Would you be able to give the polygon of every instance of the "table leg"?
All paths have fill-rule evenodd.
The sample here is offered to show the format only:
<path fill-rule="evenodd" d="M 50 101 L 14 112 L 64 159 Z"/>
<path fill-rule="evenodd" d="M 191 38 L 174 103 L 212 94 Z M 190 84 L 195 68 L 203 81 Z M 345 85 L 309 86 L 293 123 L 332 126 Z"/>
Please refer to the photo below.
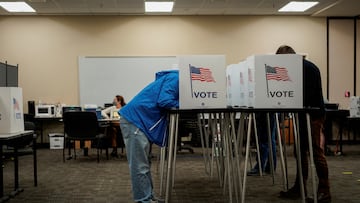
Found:
<path fill-rule="evenodd" d="M 14 150 L 14 192 L 13 190 L 10 194 L 11 197 L 17 196 L 16 195 L 23 191 L 23 189 L 19 187 L 19 172 L 18 174 L 19 170 L 18 153 L 18 149 L 15 145 Z"/>
<path fill-rule="evenodd" d="M 283 152 L 283 142 L 280 131 L 280 126 L 279 122 L 278 113 L 275 113 L 276 129 L 276 133 L 278 141 L 279 149 L 280 159 L 281 169 L 283 176 L 283 185 L 285 190 L 287 190 L 287 176 L 286 169 L 287 165 L 286 167 L 285 162 L 284 153 L 285 149 Z M 284 147 L 286 145 L 285 143 Z M 284 132 L 283 130 L 282 132 Z M 285 139 L 285 136 L 284 137 Z"/>
<path fill-rule="evenodd" d="M 173 159 L 173 163 L 172 170 L 173 168 L 172 175 L 172 179 L 171 188 L 173 188 L 175 178 L 174 175 L 175 177 L 176 161 L 177 148 L 178 132 L 178 126 L 179 114 L 176 114 L 175 123 L 175 135 L 174 144 Z"/>
<path fill-rule="evenodd" d="M 257 156 L 257 159 L 259 168 L 259 172 L 260 176 L 263 176 L 263 167 L 265 166 L 262 166 L 260 154 L 259 139 L 257 131 L 257 125 L 255 113 L 252 113 L 253 115 L 254 129 L 255 139 L 257 154 L 256 152 Z M 246 168 L 245 171 L 247 170 Z"/>
<path fill-rule="evenodd" d="M 39 121 L 40 125 L 40 136 L 41 142 L 40 141 L 42 147 L 43 144 L 43 130 L 44 132 L 43 125 L 43 121 L 41 120 Z"/>
<path fill-rule="evenodd" d="M 5 202 L 9 200 L 11 198 L 8 196 L 4 196 L 3 177 L 3 169 L 4 165 L 2 157 L 3 157 L 3 146 L 1 142 L 0 144 L 0 202 Z"/>
<path fill-rule="evenodd" d="M 295 115 L 295 117 L 293 113 L 293 117 L 294 135 L 294 140 L 296 151 L 297 163 L 298 169 L 297 167 L 299 178 L 300 188 L 302 200 L 303 203 L 305 203 L 305 194 L 303 178 L 302 170 L 301 157 L 301 152 L 300 145 L 301 145 L 300 141 L 299 126 L 298 127 L 299 121 L 298 114 Z"/>
<path fill-rule="evenodd" d="M 36 149 L 37 151 L 36 142 L 37 137 L 35 133 L 33 136 L 33 161 L 34 177 L 34 185 L 36 188 L 37 184 L 37 154 Z"/>
<path fill-rule="evenodd" d="M 343 138 L 343 126 L 345 122 L 346 121 L 340 121 L 341 123 L 339 127 L 340 141 L 339 139 L 340 151 L 335 152 L 339 155 L 342 155 L 343 151 L 342 152 Z"/>
<path fill-rule="evenodd" d="M 175 127 L 176 118 L 178 118 L 177 115 L 178 114 L 171 114 L 170 117 L 169 133 L 168 150 L 168 161 L 167 166 L 168 164 L 167 170 L 165 194 L 165 202 L 168 203 L 169 203 L 171 198 L 172 184 L 172 175 L 173 157 L 174 145 Z"/>
<path fill-rule="evenodd" d="M 240 167 L 241 169 L 240 162 L 240 154 L 239 150 L 238 141 L 239 137 L 236 136 L 235 125 L 235 123 L 236 113 L 231 113 L 229 117 L 231 125 L 231 136 L 232 140 L 234 140 L 235 159 L 234 174 L 235 172 L 234 176 L 239 180 L 234 179 L 234 181 L 236 188 L 236 194 L 237 202 L 239 202 L 240 196 L 240 194 L 238 194 L 238 190 L 240 193 L 242 190 L 242 183 L 241 172 Z"/>
<path fill-rule="evenodd" d="M 241 199 L 242 201 L 240 202 L 245 203 L 246 184 L 247 174 L 247 165 L 249 156 L 250 140 L 251 131 L 252 125 L 251 127 L 252 119 L 252 113 L 250 113 L 249 116 L 247 133 L 246 144 L 245 158 L 244 169 L 243 183 Z"/>
<path fill-rule="evenodd" d="M 275 184 L 274 166 L 273 153 L 274 155 L 272 140 L 272 131 L 270 121 L 270 117 L 269 113 L 266 113 L 267 127 L 268 140 L 269 152 L 269 158 L 268 158 L 270 165 L 270 169 L 272 177 L 273 185 Z"/>
<path fill-rule="evenodd" d="M 163 197 L 163 193 L 164 177 L 164 173 L 165 161 L 166 151 L 166 147 L 161 147 L 160 152 L 160 188 L 159 193 L 160 197 Z"/>
<path fill-rule="evenodd" d="M 310 116 L 309 113 L 306 113 L 307 126 L 308 138 L 309 151 L 310 163 L 311 172 L 313 187 L 313 191 L 314 203 L 317 203 L 317 190 L 315 176 L 316 171 L 315 168 L 313 153 L 312 137 L 311 132 Z"/>

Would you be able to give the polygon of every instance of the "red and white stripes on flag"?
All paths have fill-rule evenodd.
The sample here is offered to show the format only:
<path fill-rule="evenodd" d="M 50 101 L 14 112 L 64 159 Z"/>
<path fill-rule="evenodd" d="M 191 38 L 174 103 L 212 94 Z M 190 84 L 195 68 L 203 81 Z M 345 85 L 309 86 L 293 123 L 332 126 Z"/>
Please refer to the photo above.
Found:
<path fill-rule="evenodd" d="M 200 67 L 198 68 L 194 66 L 190 66 L 190 72 L 192 81 L 193 80 L 198 80 L 204 82 L 215 82 L 214 78 L 213 78 L 211 70 L 208 68 L 204 68 Z"/>
<path fill-rule="evenodd" d="M 266 79 L 269 80 L 286 81 L 291 81 L 290 77 L 288 76 L 288 72 L 286 68 L 280 67 L 274 67 L 267 65 L 265 65 L 266 71 Z"/>

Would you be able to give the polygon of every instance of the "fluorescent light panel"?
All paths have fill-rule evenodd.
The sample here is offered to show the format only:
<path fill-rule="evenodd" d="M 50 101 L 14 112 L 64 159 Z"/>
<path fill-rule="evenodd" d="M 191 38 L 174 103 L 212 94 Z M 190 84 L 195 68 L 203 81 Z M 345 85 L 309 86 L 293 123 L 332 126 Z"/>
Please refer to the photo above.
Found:
<path fill-rule="evenodd" d="M 303 12 L 314 6 L 320 2 L 315 1 L 311 1 L 307 2 L 303 1 L 291 1 L 283 7 L 278 10 L 280 12 Z"/>
<path fill-rule="evenodd" d="M 145 12 L 172 12 L 173 8 L 174 2 L 171 1 L 167 2 L 158 2 L 152 1 L 150 2 L 145 2 Z"/>
<path fill-rule="evenodd" d="M 0 2 L 0 6 L 2 7 L 9 12 L 35 12 L 35 10 L 30 6 L 27 3 L 23 2 Z"/>

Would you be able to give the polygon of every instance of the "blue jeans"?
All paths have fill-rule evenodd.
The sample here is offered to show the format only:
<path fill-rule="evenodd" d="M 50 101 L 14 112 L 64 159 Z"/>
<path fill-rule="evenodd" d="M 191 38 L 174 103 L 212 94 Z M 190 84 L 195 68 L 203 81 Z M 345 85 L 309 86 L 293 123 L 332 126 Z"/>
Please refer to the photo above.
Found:
<path fill-rule="evenodd" d="M 271 171 L 270 167 L 269 156 L 270 156 L 268 140 L 267 123 L 266 113 L 257 113 L 256 116 L 257 128 L 257 132 L 259 140 L 260 159 L 261 161 L 262 171 Z M 276 169 L 277 158 L 276 157 L 276 125 L 275 114 L 269 114 L 270 122 L 271 139 L 273 156 L 274 169 Z M 259 166 L 257 162 L 254 168 L 255 170 L 259 170 Z"/>
<path fill-rule="evenodd" d="M 133 124 L 129 122 L 126 119 L 122 118 L 120 120 L 120 126 L 123 136 L 124 141 L 126 148 L 127 159 L 129 166 L 132 185 L 132 189 L 134 201 L 139 202 L 145 203 L 150 202 L 153 197 L 153 185 L 151 173 L 150 143 L 148 139 L 144 133 L 138 128 Z"/>

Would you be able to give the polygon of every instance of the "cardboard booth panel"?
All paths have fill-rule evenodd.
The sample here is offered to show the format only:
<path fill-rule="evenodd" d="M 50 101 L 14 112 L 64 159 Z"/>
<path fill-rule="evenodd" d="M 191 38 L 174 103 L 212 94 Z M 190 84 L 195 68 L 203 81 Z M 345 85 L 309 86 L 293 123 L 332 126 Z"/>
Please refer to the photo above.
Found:
<path fill-rule="evenodd" d="M 240 107 L 247 107 L 249 102 L 249 86 L 248 88 L 249 80 L 249 74 L 248 70 L 247 61 L 243 61 L 238 64 L 239 71 L 239 79 L 239 83 L 238 81 L 239 86 L 240 98 Z"/>
<path fill-rule="evenodd" d="M 248 57 L 247 62 L 249 69 L 249 100 L 250 98 L 249 105 L 255 108 L 303 108 L 303 59 L 301 55 L 291 54 L 281 54 L 277 55 L 259 55 Z"/>
<path fill-rule="evenodd" d="M 228 106 L 235 107 L 247 107 L 248 105 L 248 72 L 246 64 L 246 62 L 244 61 L 237 64 L 232 64 L 228 66 L 227 67 L 226 73 L 227 81 L 227 94 Z"/>
<path fill-rule="evenodd" d="M 226 72 L 225 65 L 226 63 L 224 55 L 191 55 L 187 56 L 178 56 L 179 66 L 179 95 L 180 109 L 190 109 L 213 108 L 226 108 L 227 103 L 226 94 Z"/>
<path fill-rule="evenodd" d="M 5 134 L 10 133 L 14 133 L 24 131 L 23 105 L 22 93 L 22 89 L 18 87 L 0 87 L 0 133 Z"/>
<path fill-rule="evenodd" d="M 240 79 L 239 68 L 238 69 L 239 64 L 231 64 L 226 67 L 227 95 L 227 105 L 230 106 L 240 106 L 240 98 L 239 83 Z"/>

